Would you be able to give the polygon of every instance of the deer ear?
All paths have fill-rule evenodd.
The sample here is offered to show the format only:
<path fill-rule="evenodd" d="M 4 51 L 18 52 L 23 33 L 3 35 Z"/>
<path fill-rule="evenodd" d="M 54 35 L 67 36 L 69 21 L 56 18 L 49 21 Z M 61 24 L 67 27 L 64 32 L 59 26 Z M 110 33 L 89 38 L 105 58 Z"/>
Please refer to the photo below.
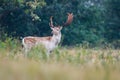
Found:
<path fill-rule="evenodd" d="M 54 27 L 50 27 L 52 31 L 54 28 Z"/>

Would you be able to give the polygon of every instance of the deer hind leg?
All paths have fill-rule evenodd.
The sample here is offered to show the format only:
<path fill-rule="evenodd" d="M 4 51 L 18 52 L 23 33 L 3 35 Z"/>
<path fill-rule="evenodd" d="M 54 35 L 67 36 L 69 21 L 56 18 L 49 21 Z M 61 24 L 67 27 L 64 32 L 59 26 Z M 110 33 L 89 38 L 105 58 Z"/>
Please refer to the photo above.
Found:
<path fill-rule="evenodd" d="M 27 57 L 29 50 L 30 52 L 31 47 L 28 45 L 24 45 L 23 48 L 24 57 Z"/>
<path fill-rule="evenodd" d="M 23 53 L 24 57 L 27 57 L 28 50 L 24 45 L 23 47 Z"/>

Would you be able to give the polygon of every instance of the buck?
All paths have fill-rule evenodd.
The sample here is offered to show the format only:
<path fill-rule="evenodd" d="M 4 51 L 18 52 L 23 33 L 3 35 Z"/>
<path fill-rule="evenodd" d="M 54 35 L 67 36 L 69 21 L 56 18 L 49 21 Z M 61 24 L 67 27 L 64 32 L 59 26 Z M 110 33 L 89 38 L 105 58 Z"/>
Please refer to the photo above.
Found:
<path fill-rule="evenodd" d="M 42 37 L 35 37 L 31 36 L 25 37 L 22 39 L 22 44 L 25 51 L 26 54 L 31 48 L 36 46 L 39 45 L 43 45 L 45 48 L 47 52 L 46 52 L 48 56 L 51 52 L 52 50 L 53 52 L 53 49 L 57 47 L 61 40 L 61 33 L 62 27 L 64 27 L 68 25 L 72 22 L 73 18 L 73 14 L 72 13 L 68 13 L 68 17 L 66 22 L 61 26 L 60 25 L 58 26 L 54 26 L 53 23 L 52 18 L 54 17 L 50 17 L 50 21 L 49 25 L 52 31 L 53 36 L 52 34 L 52 36 Z"/>

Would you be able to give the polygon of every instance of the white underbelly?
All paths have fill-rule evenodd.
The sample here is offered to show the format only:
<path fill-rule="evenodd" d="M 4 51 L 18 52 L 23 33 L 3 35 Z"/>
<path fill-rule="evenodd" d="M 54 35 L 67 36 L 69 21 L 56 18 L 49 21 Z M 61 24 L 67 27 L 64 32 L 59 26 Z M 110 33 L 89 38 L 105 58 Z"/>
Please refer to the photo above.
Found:
<path fill-rule="evenodd" d="M 46 50 L 51 51 L 56 47 L 56 45 L 52 43 L 48 42 L 42 42 L 38 44 L 44 45 L 42 46 L 45 47 Z"/>

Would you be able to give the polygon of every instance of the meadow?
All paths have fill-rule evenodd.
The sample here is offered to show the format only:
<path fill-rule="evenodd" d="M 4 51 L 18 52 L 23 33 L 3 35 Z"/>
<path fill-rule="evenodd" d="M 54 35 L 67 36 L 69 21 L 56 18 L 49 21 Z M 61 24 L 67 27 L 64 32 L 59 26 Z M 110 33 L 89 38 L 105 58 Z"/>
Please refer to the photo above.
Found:
<path fill-rule="evenodd" d="M 49 58 L 46 56 L 44 48 L 39 46 L 35 48 L 32 49 L 27 56 L 28 57 L 24 57 L 24 50 L 23 52 L 20 42 L 21 44 L 21 42 L 15 39 L 9 38 L 8 39 L 4 41 L 0 41 L 0 80 L 120 80 L 120 50 L 118 49 L 114 49 L 110 47 L 102 48 L 90 48 L 84 45 L 80 46 L 72 47 L 64 47 L 64 46 L 56 48 L 49 57 Z"/>

